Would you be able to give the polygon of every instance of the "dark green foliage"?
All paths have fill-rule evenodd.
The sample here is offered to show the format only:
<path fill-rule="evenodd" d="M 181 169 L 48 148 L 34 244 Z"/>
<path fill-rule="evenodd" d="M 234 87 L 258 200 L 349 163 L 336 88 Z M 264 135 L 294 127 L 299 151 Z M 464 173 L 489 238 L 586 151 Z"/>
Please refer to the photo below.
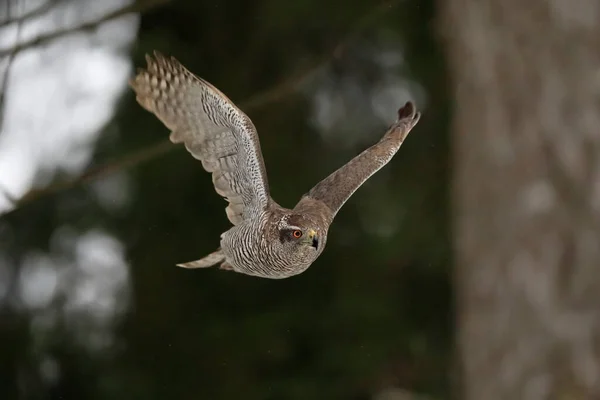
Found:
<path fill-rule="evenodd" d="M 346 40 L 345 52 L 322 66 L 306 83 L 307 95 L 295 90 L 270 105 L 246 110 L 259 130 L 274 199 L 290 207 L 319 180 L 380 137 L 387 126 L 380 121 L 347 146 L 336 146 L 310 124 L 312 92 L 326 83 L 320 77 L 328 70 L 338 83 L 351 76 L 362 83 L 365 95 L 381 80 L 380 68 L 360 49 L 365 46 L 401 49 L 406 62 L 391 72 L 421 85 L 426 96 L 423 118 L 393 161 L 358 192 L 343 208 L 332 226 L 326 251 L 306 273 L 284 281 L 269 281 L 217 270 L 183 270 L 173 264 L 201 257 L 217 248 L 220 233 L 228 228 L 224 201 L 214 193 L 209 176 L 181 147 L 124 172 L 130 175 L 132 198 L 124 210 L 109 213 L 97 204 L 87 184 L 41 199 L 7 216 L 0 224 L 9 226 L 14 238 L 10 256 L 17 262 L 30 249 L 48 249 L 52 231 L 64 223 L 83 230 L 99 226 L 123 241 L 131 271 L 131 306 L 116 326 L 117 343 L 108 354 L 89 354 L 73 343 L 55 337 L 48 348 L 63 367 L 63 375 L 55 387 L 33 380 L 35 399 L 242 399 L 246 400 L 367 399 L 380 389 L 393 385 L 442 398 L 448 397 L 453 318 L 449 276 L 451 264 L 448 223 L 448 102 L 445 71 L 433 30 L 433 2 L 410 0 L 377 5 L 375 1 L 271 0 L 177 0 L 143 14 L 138 42 L 131 54 L 137 66 L 143 64 L 143 54 L 154 49 L 175 56 L 191 70 L 214 84 L 242 107 L 245 100 L 331 57 L 333 47 Z M 101 139 L 94 162 L 99 165 L 168 137 L 164 126 L 135 103 L 131 92 L 127 92 L 107 133 Z M 16 399 L 20 370 L 35 376 L 35 348 L 26 315 L 8 312 L 1 315 L 3 381 L 0 392 Z M 378 235 L 377 226 L 390 221 L 390 212 L 394 217 L 390 234 Z M 332 135 L 343 142 L 347 127 L 343 123 Z M 372 109 L 364 108 L 364 120 L 374 119 Z"/>

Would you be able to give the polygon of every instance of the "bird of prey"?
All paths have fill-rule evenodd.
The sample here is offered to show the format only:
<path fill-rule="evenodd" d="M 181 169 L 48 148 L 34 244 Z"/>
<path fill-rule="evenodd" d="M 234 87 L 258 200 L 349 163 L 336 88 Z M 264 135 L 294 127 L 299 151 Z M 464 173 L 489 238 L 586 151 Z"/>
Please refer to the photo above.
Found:
<path fill-rule="evenodd" d="M 136 101 L 144 108 L 155 115 L 170 131 L 170 142 L 183 143 L 188 152 L 202 163 L 203 168 L 212 174 L 212 179 L 216 192 L 227 200 L 226 215 L 233 226 L 221 235 L 219 249 L 201 259 L 177 265 L 186 268 L 202 268 L 217 265 L 223 269 L 258 277 L 274 279 L 287 278 L 304 272 L 324 250 L 329 227 L 340 208 L 363 183 L 392 159 L 413 127 L 418 123 L 420 116 L 411 102 L 407 102 L 398 112 L 398 118 L 376 144 L 361 153 L 320 182 L 304 195 L 293 209 L 284 208 L 275 202 L 270 195 L 265 166 L 257 132 L 250 118 L 217 88 L 188 70 L 174 58 L 155 52 L 153 56 L 146 55 L 147 66 L 128 82 L 136 94 Z"/>

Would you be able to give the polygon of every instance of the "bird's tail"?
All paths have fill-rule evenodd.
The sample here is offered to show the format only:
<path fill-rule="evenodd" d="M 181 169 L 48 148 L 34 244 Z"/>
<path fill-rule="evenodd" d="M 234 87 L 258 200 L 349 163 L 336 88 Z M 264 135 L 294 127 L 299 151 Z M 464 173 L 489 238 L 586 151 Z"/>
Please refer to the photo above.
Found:
<path fill-rule="evenodd" d="M 213 266 L 217 264 L 225 262 L 225 256 L 220 248 L 214 252 L 198 260 L 193 261 L 185 263 L 177 264 L 177 266 L 188 269 L 205 268 Z"/>

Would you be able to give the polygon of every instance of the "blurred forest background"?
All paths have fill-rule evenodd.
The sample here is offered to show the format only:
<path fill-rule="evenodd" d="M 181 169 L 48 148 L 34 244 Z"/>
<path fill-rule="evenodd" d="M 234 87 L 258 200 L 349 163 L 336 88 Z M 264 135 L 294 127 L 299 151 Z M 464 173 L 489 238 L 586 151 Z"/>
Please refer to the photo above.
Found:
<path fill-rule="evenodd" d="M 1 0 L 0 5 L 0 385 L 0 399 L 349 399 L 397 400 L 420 399 L 599 399 L 600 391 L 600 3 L 596 0 L 357 0 L 353 2 L 337 0 Z M 413 99 L 424 115 L 395 158 L 360 189 L 342 209 L 331 228 L 326 252 L 304 273 L 291 279 L 271 281 L 218 270 L 182 270 L 173 266 L 213 251 L 227 225 L 223 200 L 214 192 L 209 174 L 182 147 L 169 144 L 165 126 L 137 105 L 126 81 L 154 49 L 178 58 L 184 65 L 222 90 L 252 118 L 258 129 L 274 199 L 290 207 L 319 180 L 380 138 L 402 104 Z"/>

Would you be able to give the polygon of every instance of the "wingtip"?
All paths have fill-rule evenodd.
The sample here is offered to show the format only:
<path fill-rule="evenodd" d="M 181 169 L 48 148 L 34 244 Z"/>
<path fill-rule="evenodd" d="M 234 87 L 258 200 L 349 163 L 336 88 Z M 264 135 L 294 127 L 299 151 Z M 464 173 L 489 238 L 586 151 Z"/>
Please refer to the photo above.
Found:
<path fill-rule="evenodd" d="M 415 116 L 416 109 L 414 103 L 410 101 L 407 101 L 404 106 L 399 109 L 398 112 L 398 119 L 403 119 L 408 117 Z"/>
<path fill-rule="evenodd" d="M 156 66 L 159 65 L 166 60 L 165 56 L 160 52 L 157 50 L 153 50 L 152 53 L 147 53 L 145 54 L 145 58 L 147 65 L 147 69 L 150 70 Z"/>
<path fill-rule="evenodd" d="M 154 50 L 153 52 L 153 56 L 156 61 L 157 62 L 159 63 L 167 61 L 169 59 L 164 54 L 157 50 Z"/>
<path fill-rule="evenodd" d="M 154 62 L 154 61 L 151 55 L 149 54 L 145 54 L 145 59 L 148 67 L 150 67 Z"/>
<path fill-rule="evenodd" d="M 146 69 L 151 72 L 155 72 L 161 68 L 174 69 L 176 70 L 181 69 L 185 69 L 181 64 L 175 57 L 171 56 L 167 56 L 157 50 L 153 50 L 151 54 L 145 54 L 145 58 L 147 65 Z"/>

